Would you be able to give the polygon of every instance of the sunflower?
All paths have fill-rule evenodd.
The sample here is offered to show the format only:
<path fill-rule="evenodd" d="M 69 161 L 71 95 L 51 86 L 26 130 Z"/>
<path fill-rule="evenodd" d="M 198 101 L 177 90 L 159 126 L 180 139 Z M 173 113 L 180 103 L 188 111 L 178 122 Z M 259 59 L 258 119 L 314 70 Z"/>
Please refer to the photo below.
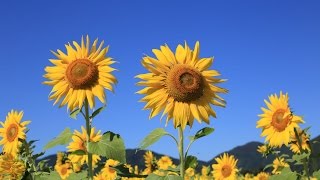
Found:
<path fill-rule="evenodd" d="M 285 159 L 283 158 L 276 158 L 273 162 L 273 169 L 272 173 L 275 174 L 280 174 L 283 168 L 288 167 L 289 167 L 289 164 L 285 162 Z"/>
<path fill-rule="evenodd" d="M 117 175 L 117 173 L 112 167 L 117 165 L 120 163 L 117 161 L 112 159 L 108 159 L 105 164 L 104 168 L 101 171 L 103 175 L 105 178 L 105 180 L 112 180 L 116 179 Z"/>
<path fill-rule="evenodd" d="M 3 152 L 7 153 L 11 153 L 14 157 L 16 156 L 19 150 L 19 145 L 20 147 L 21 143 L 18 139 L 26 139 L 25 131 L 27 130 L 26 125 L 27 125 L 32 121 L 27 121 L 21 122 L 21 120 L 23 116 L 23 111 L 20 112 L 12 110 L 7 114 L 5 122 L 0 122 L 2 128 L 0 128 L 0 137 L 2 137 L 1 142 L 0 140 L 0 145 L 3 145 Z"/>
<path fill-rule="evenodd" d="M 185 179 L 188 180 L 194 179 L 195 175 L 195 169 L 190 167 L 189 168 L 185 170 L 185 177 L 186 175 Z"/>
<path fill-rule="evenodd" d="M 23 162 L 15 158 L 12 154 L 8 153 L 4 153 L 6 154 L 0 156 L 0 175 L 1 179 L 21 179 L 23 176 L 25 172 L 26 168 Z"/>
<path fill-rule="evenodd" d="M 213 58 L 199 58 L 199 42 L 196 42 L 193 52 L 185 42 L 185 46 L 178 45 L 174 54 L 167 45 L 160 47 L 160 50 L 156 49 L 152 49 L 157 59 L 147 56 L 142 59 L 142 65 L 151 73 L 142 74 L 135 76 L 143 81 L 138 82 L 137 85 L 146 86 L 146 87 L 136 93 L 147 95 L 141 99 L 142 102 L 146 102 L 144 109 L 152 109 L 149 118 L 151 118 L 163 111 L 162 117 L 167 113 L 166 124 L 172 119 L 175 128 L 180 126 L 184 129 L 186 125 L 192 126 L 194 119 L 196 119 L 200 122 L 205 121 L 203 122 L 209 123 L 209 116 L 217 117 L 215 111 L 211 108 L 211 104 L 224 107 L 226 102 L 221 97 L 216 94 L 221 93 L 225 93 L 228 91 L 215 85 L 215 84 L 226 81 L 215 77 L 221 75 L 215 70 L 210 70 L 208 69 L 213 62 Z"/>
<path fill-rule="evenodd" d="M 80 132 L 76 130 L 75 131 L 72 137 L 72 139 L 73 141 L 69 143 L 69 146 L 67 146 L 68 152 L 73 152 L 79 150 L 83 150 L 81 151 L 87 152 L 86 144 L 87 138 L 87 132 L 85 128 L 81 126 L 82 132 Z M 70 154 L 68 157 L 73 164 L 75 164 L 79 163 L 82 165 L 86 162 L 88 162 L 88 155 L 84 155 Z M 96 142 L 100 140 L 102 136 L 99 130 L 96 134 L 95 132 L 95 128 L 91 128 L 90 138 L 90 142 Z M 92 158 L 93 160 L 93 167 L 100 159 L 101 158 L 97 155 L 93 154 Z"/>
<path fill-rule="evenodd" d="M 309 135 L 304 131 L 299 128 L 297 128 L 297 132 L 299 137 L 301 141 L 302 150 L 309 151 L 310 151 L 309 141 L 310 139 Z M 290 137 L 291 139 L 290 146 L 290 150 L 295 153 L 301 153 L 300 151 L 299 144 L 298 140 L 294 132 L 293 132 Z"/>
<path fill-rule="evenodd" d="M 49 80 L 43 83 L 54 87 L 52 88 L 49 99 L 51 100 L 56 99 L 54 104 L 60 102 L 60 107 L 61 107 L 67 104 L 68 109 L 72 110 L 76 108 L 76 107 L 81 108 L 85 100 L 87 100 L 91 109 L 95 106 L 95 96 L 103 103 L 105 103 L 105 95 L 104 88 L 113 91 L 113 84 L 117 83 L 116 78 L 110 73 L 116 69 L 109 66 L 115 62 L 111 58 L 106 56 L 109 47 L 103 48 L 102 47 L 104 43 L 102 40 L 97 50 L 98 39 L 94 40 L 91 49 L 89 45 L 90 43 L 89 38 L 87 35 L 85 43 L 83 37 L 80 45 L 74 41 L 73 42 L 74 47 L 69 43 L 65 45 L 67 52 L 66 54 L 58 49 L 57 52 L 52 52 L 58 59 L 50 59 L 50 61 L 54 66 L 45 67 L 46 74 L 43 76 Z"/>
<path fill-rule="evenodd" d="M 144 157 L 145 161 L 145 165 L 146 167 L 144 171 L 144 174 L 148 174 L 152 173 L 155 169 L 154 158 L 153 153 L 150 151 L 146 151 L 146 152 L 143 157 Z"/>
<path fill-rule="evenodd" d="M 268 150 L 268 149 L 267 145 L 264 144 L 260 146 L 259 145 L 257 151 L 262 154 L 266 154 Z"/>
<path fill-rule="evenodd" d="M 298 123 L 302 123 L 304 122 L 300 116 L 293 115 L 288 104 L 289 99 L 288 94 L 283 95 L 281 91 L 279 98 L 276 94 L 269 96 L 269 102 L 265 99 L 266 106 L 267 104 L 268 109 L 262 107 L 263 114 L 260 114 L 259 117 L 261 118 L 257 123 L 257 128 L 262 128 L 262 132 L 261 136 L 266 136 L 266 141 L 268 141 L 271 147 L 280 147 L 284 144 L 287 145 L 290 141 L 290 134 L 294 133 L 294 128 L 297 128 L 299 126 Z"/>
<path fill-rule="evenodd" d="M 254 178 L 254 180 L 268 180 L 270 175 L 268 173 L 264 172 L 261 172 L 257 174 Z"/>
<path fill-rule="evenodd" d="M 70 166 L 70 163 L 64 163 L 66 164 L 62 164 L 55 166 L 55 168 L 58 173 L 63 180 L 68 178 L 68 177 L 72 172 L 72 170 Z"/>
<path fill-rule="evenodd" d="M 168 168 L 169 167 L 173 165 L 173 163 L 170 157 L 166 156 L 162 156 L 158 161 L 157 163 L 158 167 L 158 169 L 167 170 Z"/>
<path fill-rule="evenodd" d="M 224 154 L 217 158 L 215 158 L 215 159 L 217 163 L 212 165 L 213 170 L 212 172 L 214 179 L 221 180 L 223 179 L 228 180 L 232 180 L 236 179 L 236 174 L 238 171 L 237 166 L 237 162 L 238 160 L 233 157 L 235 156 L 231 155 L 229 156 L 228 154 L 224 153 Z"/>

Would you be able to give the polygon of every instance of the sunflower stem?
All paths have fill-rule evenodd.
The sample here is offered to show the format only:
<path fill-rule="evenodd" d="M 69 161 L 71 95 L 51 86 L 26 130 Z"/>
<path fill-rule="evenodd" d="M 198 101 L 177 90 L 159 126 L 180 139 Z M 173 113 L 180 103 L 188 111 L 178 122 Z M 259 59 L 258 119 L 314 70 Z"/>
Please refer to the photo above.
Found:
<path fill-rule="evenodd" d="M 298 142 L 298 146 L 301 154 L 304 152 L 302 146 L 301 138 L 298 133 L 296 128 L 294 128 L 294 132 L 297 140 Z M 308 180 L 310 179 L 309 176 L 308 162 L 307 158 L 304 158 L 303 160 L 303 164 L 304 170 L 304 172 L 305 170 L 304 175 L 308 177 L 307 178 Z"/>
<path fill-rule="evenodd" d="M 180 164 L 180 175 L 182 178 L 183 179 L 184 179 L 185 169 L 185 164 L 184 159 L 185 161 L 184 154 L 184 135 L 182 127 L 180 125 L 179 130 L 179 145 L 178 150 L 179 148 Z"/>
<path fill-rule="evenodd" d="M 84 103 L 85 111 L 85 118 L 86 122 L 87 138 L 87 142 L 86 140 L 87 147 L 88 163 L 87 161 L 88 165 L 88 179 L 91 180 L 93 179 L 93 175 L 92 160 L 92 153 L 90 153 L 90 141 L 91 127 L 91 123 L 90 119 L 89 110 L 88 100 L 86 98 Z"/>

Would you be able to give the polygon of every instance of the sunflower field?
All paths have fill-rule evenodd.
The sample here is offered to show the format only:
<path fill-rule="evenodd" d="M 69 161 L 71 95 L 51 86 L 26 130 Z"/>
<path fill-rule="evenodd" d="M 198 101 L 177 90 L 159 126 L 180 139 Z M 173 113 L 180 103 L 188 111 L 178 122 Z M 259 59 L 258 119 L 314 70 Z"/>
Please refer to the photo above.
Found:
<path fill-rule="evenodd" d="M 271 155 L 275 157 L 272 164 L 268 165 L 260 172 L 244 173 L 238 166 L 238 160 L 236 156 L 226 153 L 221 154 L 211 165 L 199 167 L 197 157 L 189 154 L 189 150 L 194 142 L 214 132 L 213 127 L 204 127 L 188 139 L 189 144 L 183 144 L 186 142 L 185 131 L 186 127 L 192 128 L 194 122 L 204 122 L 208 124 L 211 117 L 216 118 L 215 106 L 226 107 L 226 102 L 220 94 L 228 94 L 228 90 L 219 86 L 227 81 L 219 78 L 220 74 L 217 70 L 212 69 L 213 58 L 200 56 L 200 42 L 196 42 L 193 48 L 186 43 L 180 44 L 173 50 L 167 45 L 163 45 L 158 49 L 152 49 L 154 56 L 145 55 L 140 62 L 147 72 L 135 76 L 140 81 L 136 84 L 143 87 L 137 92 L 141 97 L 141 101 L 144 105 L 144 109 L 150 112 L 149 118 L 151 119 L 160 114 L 167 124 L 171 121 L 179 136 L 172 135 L 163 128 L 157 128 L 151 131 L 141 142 L 138 149 L 146 151 L 143 156 L 144 168 L 140 170 L 137 165 L 130 164 L 126 162 L 125 140 L 120 135 L 110 131 L 102 132 L 92 124 L 96 116 L 106 108 L 106 96 L 105 89 L 113 92 L 117 79 L 113 74 L 116 69 L 111 66 L 117 62 L 107 55 L 109 46 L 104 46 L 104 42 L 99 42 L 97 38 L 91 44 L 89 36 L 85 36 L 79 41 L 65 44 L 65 50 L 52 51 L 54 58 L 50 59 L 50 65 L 44 68 L 44 84 L 52 87 L 49 97 L 53 104 L 68 110 L 67 117 L 83 119 L 83 126 L 79 129 L 66 129 L 45 145 L 44 151 L 59 145 L 65 146 L 66 152 L 56 152 L 56 163 L 51 167 L 47 160 L 42 158 L 45 152 L 34 153 L 35 141 L 27 139 L 29 120 L 25 120 L 23 111 L 11 110 L 1 122 L 0 133 L 2 152 L 0 158 L 0 179 L 31 179 L 66 179 L 77 180 L 81 179 L 108 180 L 122 179 L 173 180 L 228 180 L 245 179 L 264 180 L 301 179 L 305 180 L 320 179 L 320 170 L 313 166 L 314 161 L 320 161 L 319 157 L 314 156 L 308 128 L 302 130 L 299 126 L 305 122 L 303 117 L 294 113 L 290 107 L 288 93 L 271 94 L 264 102 L 266 106 L 261 108 L 262 111 L 255 127 L 261 129 L 261 136 L 265 138 L 265 144 L 256 148 L 263 158 Z M 175 164 L 169 156 L 156 157 L 153 152 L 146 149 L 164 136 L 170 137 L 179 154 L 179 162 Z M 291 149 L 293 156 L 279 152 L 283 145 Z"/>

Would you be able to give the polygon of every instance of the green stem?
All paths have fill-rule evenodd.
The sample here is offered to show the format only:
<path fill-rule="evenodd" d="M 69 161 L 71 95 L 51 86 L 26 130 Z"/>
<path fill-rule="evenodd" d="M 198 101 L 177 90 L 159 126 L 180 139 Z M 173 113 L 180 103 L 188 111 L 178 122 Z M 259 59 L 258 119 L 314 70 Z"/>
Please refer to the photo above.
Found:
<path fill-rule="evenodd" d="M 184 136 L 182 127 L 180 125 L 179 130 L 179 145 L 178 150 L 179 148 L 180 162 L 180 175 L 182 178 L 183 180 L 184 178 L 185 171 L 184 152 Z"/>
<path fill-rule="evenodd" d="M 298 142 L 299 149 L 301 154 L 304 152 L 302 146 L 301 138 L 300 137 L 298 133 L 296 128 L 294 128 L 294 132 L 297 140 Z M 308 180 L 310 179 L 309 176 L 308 162 L 307 158 L 305 158 L 303 159 L 303 163 L 304 171 L 305 171 L 304 175 L 307 176 Z"/>
<path fill-rule="evenodd" d="M 93 175 L 92 158 L 92 153 L 90 153 L 90 144 L 89 146 L 90 141 L 91 127 L 91 122 L 89 113 L 89 109 L 88 100 L 86 99 L 84 103 L 85 111 L 86 128 L 87 132 L 87 142 L 86 140 L 87 147 L 88 163 L 87 161 L 88 165 L 88 179 L 91 180 L 93 179 Z"/>

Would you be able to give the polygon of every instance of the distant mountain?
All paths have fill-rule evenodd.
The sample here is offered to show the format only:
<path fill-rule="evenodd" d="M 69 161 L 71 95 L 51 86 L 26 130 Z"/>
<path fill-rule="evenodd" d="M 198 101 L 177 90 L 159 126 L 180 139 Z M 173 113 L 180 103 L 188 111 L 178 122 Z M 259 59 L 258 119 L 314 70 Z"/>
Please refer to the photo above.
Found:
<path fill-rule="evenodd" d="M 225 152 L 235 156 L 238 160 L 238 166 L 241 170 L 242 173 L 250 172 L 255 173 L 262 171 L 265 166 L 272 163 L 275 157 L 273 156 L 268 156 L 268 158 L 262 157 L 260 153 L 256 151 L 258 146 L 263 144 L 259 142 L 250 142 L 248 143 L 237 147 Z M 139 169 L 144 169 L 144 160 L 143 156 L 146 152 L 145 150 L 127 149 L 126 152 L 127 163 L 133 165 L 138 165 Z M 311 140 L 312 147 L 313 151 L 312 158 L 320 156 L 320 136 L 319 136 Z M 216 162 L 214 158 L 219 157 L 222 153 L 208 161 L 204 161 L 198 160 L 198 166 L 197 170 L 201 169 L 202 165 L 209 166 Z M 56 159 L 56 155 L 50 155 L 42 159 L 49 159 L 48 164 L 52 166 L 55 164 Z M 280 151 L 291 156 L 292 152 L 286 147 L 281 147 Z M 315 169 L 319 169 L 320 165 L 319 159 L 310 162 L 314 164 Z M 159 153 L 153 152 L 154 156 L 158 159 L 164 155 Z M 174 164 L 179 164 L 179 160 L 171 157 Z"/>

